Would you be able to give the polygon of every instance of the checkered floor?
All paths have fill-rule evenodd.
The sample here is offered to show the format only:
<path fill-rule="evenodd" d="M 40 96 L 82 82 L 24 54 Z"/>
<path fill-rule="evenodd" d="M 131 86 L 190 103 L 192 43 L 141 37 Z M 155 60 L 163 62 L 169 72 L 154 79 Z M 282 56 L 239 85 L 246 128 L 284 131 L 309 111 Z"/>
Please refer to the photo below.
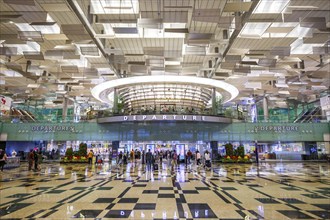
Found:
<path fill-rule="evenodd" d="M 166 160 L 158 171 L 148 171 L 139 163 L 118 167 L 107 164 L 89 166 L 85 164 L 44 164 L 41 172 L 27 171 L 27 164 L 22 164 L 20 168 L 6 170 L 0 174 L 0 219 L 67 219 L 74 218 L 97 219 L 116 219 L 120 218 L 135 219 L 267 219 L 330 219 L 330 168 L 328 163 L 261 163 L 258 168 L 255 164 L 225 164 L 213 165 L 211 171 L 206 171 L 193 165 L 186 166 L 182 165 L 172 171 L 166 167 Z"/>

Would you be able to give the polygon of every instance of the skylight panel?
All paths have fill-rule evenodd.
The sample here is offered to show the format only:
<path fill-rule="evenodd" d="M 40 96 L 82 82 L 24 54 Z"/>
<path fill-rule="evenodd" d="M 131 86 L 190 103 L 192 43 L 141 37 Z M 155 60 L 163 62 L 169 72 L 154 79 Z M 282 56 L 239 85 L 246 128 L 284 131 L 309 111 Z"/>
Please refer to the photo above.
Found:
<path fill-rule="evenodd" d="M 246 23 L 242 30 L 240 34 L 240 37 L 246 37 L 244 36 L 251 37 L 255 36 L 257 37 L 261 37 L 262 35 L 267 29 L 271 24 L 270 22 L 264 22 L 266 23 L 260 22 L 256 23 L 250 22 L 248 23 Z"/>
<path fill-rule="evenodd" d="M 255 10 L 254 13 L 280 13 L 283 11 L 290 1 L 291 0 L 261 0 L 261 1 Z"/>
<path fill-rule="evenodd" d="M 110 0 L 112 1 L 104 0 L 91 0 L 91 13 L 94 14 L 135 14 L 139 13 L 139 1 L 137 0 Z"/>
<path fill-rule="evenodd" d="M 296 38 L 296 37 L 300 38 L 307 37 L 312 37 L 313 35 L 313 30 L 312 28 L 302 27 L 298 25 L 299 26 L 297 26 L 286 36 L 288 37 L 292 37 Z"/>

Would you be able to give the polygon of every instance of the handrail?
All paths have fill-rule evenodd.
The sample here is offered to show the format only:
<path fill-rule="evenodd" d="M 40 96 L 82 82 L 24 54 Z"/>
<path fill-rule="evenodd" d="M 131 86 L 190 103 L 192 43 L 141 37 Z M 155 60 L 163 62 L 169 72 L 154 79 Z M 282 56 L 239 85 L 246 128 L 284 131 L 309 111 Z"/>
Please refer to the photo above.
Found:
<path fill-rule="evenodd" d="M 200 112 L 194 112 L 189 113 L 183 112 L 152 112 L 146 113 L 148 112 L 142 112 L 134 114 L 114 113 L 107 112 L 107 113 L 95 115 L 79 116 L 69 115 L 64 118 L 61 116 L 50 114 L 31 120 L 31 116 L 25 115 L 12 115 L 6 116 L 4 115 L 0 116 L 0 122 L 19 123 L 62 123 L 66 122 L 70 123 L 87 122 L 95 121 L 100 118 L 105 118 L 114 116 L 135 115 L 192 115 L 215 116 L 229 118 L 233 119 L 233 123 L 237 122 L 258 123 L 294 123 L 288 119 L 287 115 L 279 115 L 268 117 L 267 119 L 262 116 L 258 116 L 254 122 L 251 118 L 247 117 L 238 120 L 237 115 L 234 118 L 233 116 L 229 117 L 223 114 L 211 114 L 208 112 L 198 113 Z M 311 115 L 308 121 L 302 123 L 312 123 L 327 122 L 326 116 L 320 115 Z"/>

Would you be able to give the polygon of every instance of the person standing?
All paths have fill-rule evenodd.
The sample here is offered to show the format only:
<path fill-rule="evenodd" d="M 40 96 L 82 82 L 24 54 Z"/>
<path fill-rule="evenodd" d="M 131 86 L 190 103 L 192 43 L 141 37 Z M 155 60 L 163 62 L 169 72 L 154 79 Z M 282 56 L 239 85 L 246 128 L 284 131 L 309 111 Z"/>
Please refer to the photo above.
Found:
<path fill-rule="evenodd" d="M 123 161 L 123 155 L 121 151 L 120 152 L 118 156 L 118 161 L 117 165 L 121 165 Z"/>
<path fill-rule="evenodd" d="M 197 149 L 196 154 L 196 163 L 198 167 L 200 165 L 201 155 L 199 151 Z"/>
<path fill-rule="evenodd" d="M 43 159 L 41 149 L 38 153 L 37 158 L 38 156 L 38 165 L 37 168 L 39 172 L 41 169 L 41 164 Z"/>
<path fill-rule="evenodd" d="M 172 158 L 172 163 L 171 161 L 172 168 L 172 172 L 177 165 L 178 157 L 178 156 L 175 149 L 174 151 L 173 149 Z"/>
<path fill-rule="evenodd" d="M 163 153 L 162 149 L 159 153 L 160 165 L 161 167 L 162 165 Z"/>
<path fill-rule="evenodd" d="M 0 168 L 2 172 L 4 168 L 5 163 L 6 165 L 7 156 L 4 150 L 0 149 Z"/>
<path fill-rule="evenodd" d="M 38 155 L 37 151 L 38 150 L 34 151 L 34 171 L 38 171 Z"/>
<path fill-rule="evenodd" d="M 151 165 L 153 162 L 151 150 L 149 149 L 147 153 L 146 152 L 146 157 L 147 169 L 150 170 L 151 170 Z"/>
<path fill-rule="evenodd" d="M 28 169 L 29 171 L 32 170 L 34 159 L 34 154 L 32 149 L 31 149 L 28 155 L 28 165 L 29 163 Z"/>
<path fill-rule="evenodd" d="M 131 163 L 134 163 L 135 154 L 133 148 L 130 153 L 130 157 Z"/>
<path fill-rule="evenodd" d="M 192 152 L 189 150 L 188 149 L 187 156 L 187 163 L 190 164 L 191 162 Z"/>
<path fill-rule="evenodd" d="M 207 149 L 204 154 L 205 161 L 205 165 L 204 166 L 208 168 L 212 167 L 211 166 L 210 159 L 210 154 Z"/>
<path fill-rule="evenodd" d="M 90 150 L 89 154 L 88 152 L 88 162 L 91 166 L 93 158 L 94 155 L 93 150 Z"/>

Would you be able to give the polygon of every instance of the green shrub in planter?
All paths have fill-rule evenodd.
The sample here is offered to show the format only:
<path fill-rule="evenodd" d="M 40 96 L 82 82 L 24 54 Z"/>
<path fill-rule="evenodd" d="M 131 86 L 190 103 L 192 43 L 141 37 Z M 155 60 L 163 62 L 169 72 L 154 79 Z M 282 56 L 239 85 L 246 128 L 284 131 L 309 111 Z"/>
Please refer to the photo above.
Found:
<path fill-rule="evenodd" d="M 79 152 L 78 150 L 79 154 L 78 156 L 86 156 L 87 154 L 87 144 L 85 143 L 80 143 L 79 146 Z"/>
<path fill-rule="evenodd" d="M 244 155 L 244 146 L 240 145 L 241 146 L 237 147 L 236 152 L 237 150 L 237 156 L 242 157 L 243 159 Z"/>
<path fill-rule="evenodd" d="M 231 143 L 227 143 L 225 146 L 226 154 L 226 156 L 233 156 L 234 155 L 233 146 Z"/>
<path fill-rule="evenodd" d="M 72 147 L 68 148 L 67 149 L 65 155 L 67 157 L 71 157 L 71 159 L 73 155 L 73 151 Z"/>

